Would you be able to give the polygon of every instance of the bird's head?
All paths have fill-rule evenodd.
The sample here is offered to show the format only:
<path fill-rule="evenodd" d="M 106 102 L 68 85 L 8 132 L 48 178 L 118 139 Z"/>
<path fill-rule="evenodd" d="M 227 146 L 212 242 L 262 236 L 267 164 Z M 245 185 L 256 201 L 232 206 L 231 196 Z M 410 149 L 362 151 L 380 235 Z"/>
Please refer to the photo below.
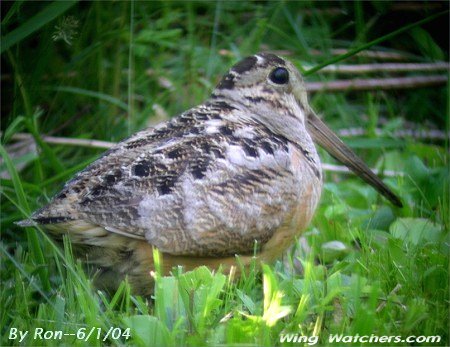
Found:
<path fill-rule="evenodd" d="M 343 163 L 397 206 L 402 206 L 400 199 L 370 170 L 364 162 L 325 125 L 310 107 L 303 78 L 297 68 L 290 62 L 276 55 L 269 53 L 259 53 L 245 58 L 233 66 L 223 77 L 212 94 L 212 98 L 220 98 L 239 106 L 248 111 L 248 117 L 265 125 L 274 132 L 302 145 L 307 145 L 310 138 L 322 147 L 336 159 Z"/>

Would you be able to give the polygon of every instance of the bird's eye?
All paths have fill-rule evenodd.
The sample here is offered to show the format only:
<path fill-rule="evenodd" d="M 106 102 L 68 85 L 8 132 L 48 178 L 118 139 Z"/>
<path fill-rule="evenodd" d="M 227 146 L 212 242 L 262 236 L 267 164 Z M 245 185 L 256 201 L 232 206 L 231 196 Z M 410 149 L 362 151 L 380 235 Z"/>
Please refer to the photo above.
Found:
<path fill-rule="evenodd" d="M 270 73 L 269 78 L 271 81 L 277 84 L 284 84 L 288 83 L 289 79 L 289 74 L 288 70 L 282 67 L 277 67 Z"/>

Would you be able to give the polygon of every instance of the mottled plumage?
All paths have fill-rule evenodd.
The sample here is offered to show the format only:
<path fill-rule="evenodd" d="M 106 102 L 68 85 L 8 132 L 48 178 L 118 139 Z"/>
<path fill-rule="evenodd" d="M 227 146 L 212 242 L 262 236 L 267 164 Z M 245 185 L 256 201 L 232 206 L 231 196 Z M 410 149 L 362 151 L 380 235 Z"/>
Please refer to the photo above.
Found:
<path fill-rule="evenodd" d="M 108 151 L 99 159 L 75 176 L 49 204 L 36 212 L 21 225 L 44 224 L 55 236 L 66 232 L 78 249 L 78 254 L 100 271 L 98 282 L 105 287 L 115 288 L 119 280 L 128 277 L 135 291 L 145 294 L 151 293 L 152 245 L 163 253 L 166 267 L 181 265 L 191 268 L 202 264 L 216 266 L 222 263 L 229 266 L 235 254 L 242 255 L 244 260 L 254 252 L 255 240 L 259 246 L 261 260 L 270 261 L 279 255 L 310 222 L 320 197 L 322 182 L 320 159 L 307 128 L 307 119 L 312 112 L 309 107 L 301 76 L 292 64 L 275 55 L 262 53 L 245 59 L 233 66 L 220 82 L 207 101 L 156 127 L 140 131 Z"/>

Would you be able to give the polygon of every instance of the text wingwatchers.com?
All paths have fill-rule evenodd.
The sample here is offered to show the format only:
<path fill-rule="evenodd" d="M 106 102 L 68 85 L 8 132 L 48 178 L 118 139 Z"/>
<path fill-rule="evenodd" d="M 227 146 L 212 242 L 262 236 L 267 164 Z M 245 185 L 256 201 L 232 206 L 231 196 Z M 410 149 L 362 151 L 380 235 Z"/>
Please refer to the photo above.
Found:
<path fill-rule="evenodd" d="M 353 335 L 333 334 L 328 335 L 328 343 L 386 343 L 394 343 L 439 343 L 441 340 L 441 336 L 415 336 L 413 335 L 405 337 L 400 336 L 374 335 Z M 319 336 L 307 336 L 294 333 L 289 334 L 280 334 L 280 343 L 306 343 L 309 345 L 313 345 L 317 344 L 319 340 Z"/>

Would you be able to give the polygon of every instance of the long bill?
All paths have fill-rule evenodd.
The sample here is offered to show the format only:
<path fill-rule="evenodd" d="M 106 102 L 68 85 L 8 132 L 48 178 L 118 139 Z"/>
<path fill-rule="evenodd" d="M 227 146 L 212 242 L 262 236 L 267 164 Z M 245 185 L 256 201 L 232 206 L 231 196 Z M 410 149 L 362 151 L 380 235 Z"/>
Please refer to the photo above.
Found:
<path fill-rule="evenodd" d="M 357 175 L 372 186 L 396 206 L 402 207 L 402 203 L 398 197 L 383 183 L 377 175 L 373 173 L 369 167 L 343 142 L 322 122 L 318 116 L 311 111 L 307 118 L 307 126 L 313 138 L 313 140 L 326 150 L 329 154 L 352 170 Z"/>

